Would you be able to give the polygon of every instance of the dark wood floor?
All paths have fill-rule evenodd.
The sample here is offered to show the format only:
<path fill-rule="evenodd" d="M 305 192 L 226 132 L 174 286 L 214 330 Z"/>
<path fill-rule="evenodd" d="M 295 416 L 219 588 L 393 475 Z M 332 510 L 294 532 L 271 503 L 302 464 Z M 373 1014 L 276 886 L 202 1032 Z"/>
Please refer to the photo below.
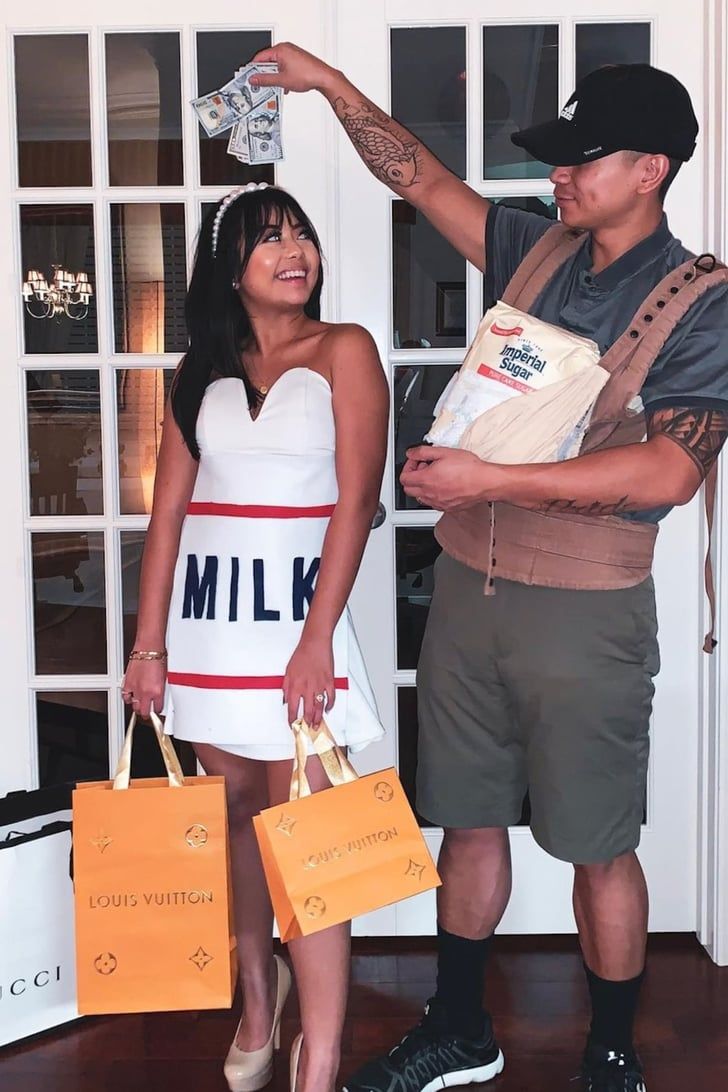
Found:
<path fill-rule="evenodd" d="M 233 1011 L 91 1018 L 0 1051 L 0 1090 L 8 1092 L 227 1092 L 220 1066 L 237 1023 Z M 489 970 L 487 997 L 506 1058 L 505 1073 L 486 1087 L 494 1092 L 575 1092 L 583 1086 L 569 1081 L 577 1072 L 586 1024 L 586 993 L 579 954 L 572 938 L 500 938 Z M 728 971 L 715 968 L 693 937 L 653 938 L 639 1026 L 639 1043 L 651 1092 L 728 1092 Z M 435 962 L 432 941 L 355 941 L 352 990 L 344 1041 L 343 1078 L 369 1055 L 390 1048 L 417 1017 L 434 984 Z M 287 1050 L 298 1029 L 296 1003 L 291 998 L 284 1018 L 283 1047 L 270 1092 L 287 1091 Z"/>

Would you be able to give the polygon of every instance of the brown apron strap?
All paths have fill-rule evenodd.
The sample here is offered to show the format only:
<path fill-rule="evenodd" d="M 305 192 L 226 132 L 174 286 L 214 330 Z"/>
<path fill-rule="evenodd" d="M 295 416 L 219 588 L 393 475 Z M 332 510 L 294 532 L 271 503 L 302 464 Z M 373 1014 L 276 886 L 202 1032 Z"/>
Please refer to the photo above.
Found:
<path fill-rule="evenodd" d="M 706 595 L 708 599 L 710 612 L 710 627 L 704 641 L 703 650 L 707 653 L 712 653 L 717 644 L 715 637 L 716 615 L 716 605 L 714 579 L 711 548 L 717 486 L 718 464 L 716 460 L 711 466 L 705 479 L 704 486 L 704 498 L 707 526 L 707 545 L 704 575 Z"/>
<path fill-rule="evenodd" d="M 557 271 L 586 239 L 586 233 L 571 229 L 560 223 L 556 223 L 548 229 L 527 254 L 516 270 L 501 297 L 503 302 L 527 312 Z"/>
<path fill-rule="evenodd" d="M 697 300 L 710 288 L 728 282 L 728 270 L 722 266 L 707 270 L 697 264 L 698 260 L 691 258 L 666 276 L 640 305 L 624 332 L 602 358 L 601 365 L 614 375 L 627 363 L 633 380 L 630 387 L 638 383 L 635 393 L 640 389 L 651 364 L 656 358 L 670 334 Z"/>
<path fill-rule="evenodd" d="M 626 329 L 600 361 L 612 376 L 596 402 L 590 426 L 581 449 L 582 454 L 595 450 L 605 442 L 618 423 L 625 421 L 627 404 L 641 391 L 649 370 L 671 334 L 693 305 L 712 287 L 728 283 L 728 268 L 707 254 L 688 260 L 665 277 L 640 306 Z M 527 312 L 554 275 L 584 242 L 585 234 L 556 224 L 545 233 L 519 266 L 502 296 L 503 302 Z M 711 653 L 715 647 L 716 601 L 711 549 L 718 474 L 717 462 L 711 466 L 704 483 L 704 497 L 707 525 L 707 547 L 704 573 L 705 587 L 710 609 L 710 627 L 703 646 L 705 652 Z M 491 514 L 491 539 L 495 535 Z"/>
<path fill-rule="evenodd" d="M 649 370 L 668 338 L 693 305 L 711 288 L 728 282 L 728 270 L 710 257 L 710 266 L 703 265 L 705 256 L 687 261 L 662 280 L 639 309 L 626 331 L 600 362 L 611 372 L 612 377 L 595 407 L 590 432 L 585 439 L 582 452 L 593 450 L 599 446 L 599 424 L 624 416 L 627 403 L 641 390 Z M 702 649 L 709 654 L 715 649 L 716 601 L 711 549 L 718 471 L 717 462 L 711 466 L 704 483 L 704 498 L 707 526 L 707 545 L 704 570 L 704 582 L 710 610 L 710 626 Z"/>
<path fill-rule="evenodd" d="M 625 420 L 627 404 L 642 390 L 648 372 L 670 335 L 692 306 L 711 288 L 728 283 L 728 269 L 723 266 L 714 267 L 709 271 L 699 263 L 703 260 L 691 258 L 663 279 L 639 308 L 625 331 L 599 362 L 611 373 L 611 378 L 598 398 L 581 451 L 583 455 L 602 446 L 619 422 Z"/>

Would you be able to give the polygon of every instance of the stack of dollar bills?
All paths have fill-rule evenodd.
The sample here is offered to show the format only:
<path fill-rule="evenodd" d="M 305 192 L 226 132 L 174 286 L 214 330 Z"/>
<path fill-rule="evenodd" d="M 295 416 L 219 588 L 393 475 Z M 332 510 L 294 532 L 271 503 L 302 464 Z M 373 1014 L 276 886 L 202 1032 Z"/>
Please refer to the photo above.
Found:
<path fill-rule="evenodd" d="M 208 137 L 231 129 L 227 152 L 247 165 L 277 162 L 284 158 L 281 133 L 282 89 L 273 87 L 251 87 L 250 80 L 253 75 L 278 72 L 277 63 L 251 63 L 237 70 L 233 78 L 220 89 L 192 100 L 192 104 Z"/>

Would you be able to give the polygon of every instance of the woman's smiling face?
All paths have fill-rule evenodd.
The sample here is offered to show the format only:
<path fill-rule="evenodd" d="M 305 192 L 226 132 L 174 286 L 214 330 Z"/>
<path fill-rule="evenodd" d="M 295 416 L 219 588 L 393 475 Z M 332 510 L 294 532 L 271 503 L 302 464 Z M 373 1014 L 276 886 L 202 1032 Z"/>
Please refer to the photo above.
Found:
<path fill-rule="evenodd" d="M 292 219 L 289 215 L 284 215 L 278 224 L 274 219 L 265 227 L 260 240 L 252 252 L 240 284 L 240 293 L 247 310 L 255 311 L 256 306 L 279 303 L 286 307 L 303 308 L 314 290 L 319 274 L 321 259 L 316 245 L 306 227 Z"/>

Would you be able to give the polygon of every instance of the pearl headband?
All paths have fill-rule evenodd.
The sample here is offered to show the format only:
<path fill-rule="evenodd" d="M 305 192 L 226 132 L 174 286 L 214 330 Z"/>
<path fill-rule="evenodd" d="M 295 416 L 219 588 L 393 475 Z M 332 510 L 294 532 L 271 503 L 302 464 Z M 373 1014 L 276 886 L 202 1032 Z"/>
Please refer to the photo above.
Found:
<path fill-rule="evenodd" d="M 221 203 L 218 209 L 213 223 L 212 236 L 212 256 L 216 256 L 219 231 L 222 220 L 227 210 L 240 196 L 267 189 L 269 184 L 265 182 L 258 183 L 252 182 L 244 186 L 235 189 L 226 196 Z"/>

